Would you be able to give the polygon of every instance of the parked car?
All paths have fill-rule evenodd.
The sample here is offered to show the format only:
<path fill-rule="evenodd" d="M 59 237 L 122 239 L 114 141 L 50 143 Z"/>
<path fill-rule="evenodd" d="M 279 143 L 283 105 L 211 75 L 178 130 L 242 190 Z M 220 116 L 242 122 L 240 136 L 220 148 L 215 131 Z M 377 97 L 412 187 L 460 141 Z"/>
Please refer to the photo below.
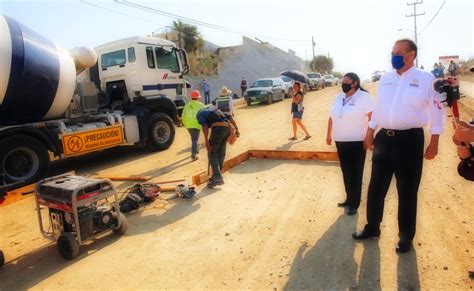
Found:
<path fill-rule="evenodd" d="M 294 80 L 290 78 L 285 76 L 281 76 L 281 77 L 287 88 L 285 96 L 285 98 L 290 98 L 292 95 L 293 90 Z"/>
<path fill-rule="evenodd" d="M 269 78 L 259 79 L 254 82 L 247 90 L 244 95 L 247 105 L 251 105 L 252 101 L 267 102 L 265 103 L 270 104 L 274 101 L 279 100 L 283 100 L 285 97 L 285 90 L 286 86 L 282 78 L 278 77 L 279 78 Z"/>
<path fill-rule="evenodd" d="M 372 82 L 374 82 L 379 81 L 381 77 L 385 74 L 385 71 L 375 71 L 372 75 Z"/>
<path fill-rule="evenodd" d="M 336 85 L 336 86 L 340 83 L 340 79 L 339 78 L 334 76 L 334 85 Z"/>
<path fill-rule="evenodd" d="M 314 89 L 316 90 L 325 88 L 325 83 L 324 79 L 320 73 L 316 72 L 312 72 L 307 74 L 311 81 L 312 81 L 313 85 L 310 89 Z"/>
<path fill-rule="evenodd" d="M 335 80 L 333 75 L 324 75 L 324 78 L 325 86 L 331 86 L 336 85 L 336 82 L 338 81 Z"/>

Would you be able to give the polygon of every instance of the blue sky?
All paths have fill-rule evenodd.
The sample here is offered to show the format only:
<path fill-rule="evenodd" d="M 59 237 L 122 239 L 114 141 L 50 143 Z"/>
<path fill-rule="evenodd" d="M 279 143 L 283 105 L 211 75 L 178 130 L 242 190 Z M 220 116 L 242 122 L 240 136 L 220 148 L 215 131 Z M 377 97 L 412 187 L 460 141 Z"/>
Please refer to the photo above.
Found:
<path fill-rule="evenodd" d="M 329 54 L 334 58 L 337 71 L 354 71 L 364 78 L 369 77 L 372 71 L 380 69 L 390 70 L 390 53 L 394 40 L 403 37 L 413 38 L 413 18 L 404 17 L 412 12 L 412 7 L 406 6 L 407 0 L 368 0 L 286 1 L 276 0 L 272 1 L 260 0 L 227 1 L 203 0 L 198 1 L 164 0 L 149 1 L 129 0 L 144 5 L 186 17 L 230 28 L 251 37 L 256 36 L 283 49 L 293 48 L 302 59 L 311 57 L 311 36 L 315 37 L 317 53 Z M 99 1 L 85 0 L 102 9 L 76 0 L 51 1 L 13 0 L 0 0 L 0 13 L 10 16 L 39 32 L 65 48 L 80 46 L 97 46 L 106 42 L 135 35 L 146 35 L 169 24 L 175 19 L 129 7 L 110 0 Z M 425 11 L 425 15 L 418 18 L 419 32 L 424 30 L 418 37 L 420 64 L 430 68 L 440 55 L 459 55 L 463 60 L 474 56 L 473 23 L 474 5 L 472 0 L 447 0 L 444 6 L 430 25 L 423 30 L 445 0 L 424 0 L 423 4 L 418 6 L 419 12 Z M 220 46 L 235 45 L 241 43 L 242 34 L 225 32 L 204 27 L 198 27 L 204 38 Z"/>

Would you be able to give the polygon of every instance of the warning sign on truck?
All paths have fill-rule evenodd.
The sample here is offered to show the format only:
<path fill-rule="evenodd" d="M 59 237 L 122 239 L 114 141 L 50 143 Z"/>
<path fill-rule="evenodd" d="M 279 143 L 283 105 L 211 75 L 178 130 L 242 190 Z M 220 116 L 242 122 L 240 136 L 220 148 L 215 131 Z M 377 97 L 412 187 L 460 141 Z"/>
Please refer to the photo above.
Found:
<path fill-rule="evenodd" d="M 87 131 L 70 133 L 62 136 L 62 143 L 64 151 L 65 156 L 72 156 L 94 151 L 111 147 L 123 143 L 123 133 L 121 125 L 114 126 L 100 129 L 96 129 Z"/>

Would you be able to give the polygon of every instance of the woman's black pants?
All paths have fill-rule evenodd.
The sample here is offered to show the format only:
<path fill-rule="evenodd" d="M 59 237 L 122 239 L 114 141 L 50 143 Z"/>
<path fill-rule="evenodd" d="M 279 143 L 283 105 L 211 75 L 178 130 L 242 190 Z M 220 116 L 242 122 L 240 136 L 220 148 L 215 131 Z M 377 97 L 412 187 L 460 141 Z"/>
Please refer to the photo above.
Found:
<path fill-rule="evenodd" d="M 361 196 L 362 181 L 365 161 L 366 151 L 364 148 L 363 141 L 343 142 L 336 142 L 336 146 L 340 161 L 347 198 L 346 199 L 348 206 L 358 208 L 360 204 Z"/>

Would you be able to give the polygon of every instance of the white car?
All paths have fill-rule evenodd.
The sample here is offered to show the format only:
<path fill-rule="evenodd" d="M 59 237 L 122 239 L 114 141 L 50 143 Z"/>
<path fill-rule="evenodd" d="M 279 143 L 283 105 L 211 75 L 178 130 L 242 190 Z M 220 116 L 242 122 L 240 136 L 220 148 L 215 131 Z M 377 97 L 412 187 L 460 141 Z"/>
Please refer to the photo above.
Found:
<path fill-rule="evenodd" d="M 294 80 L 290 78 L 285 76 L 281 76 L 281 78 L 283 81 L 286 87 L 285 92 L 285 98 L 290 98 L 293 91 Z"/>
<path fill-rule="evenodd" d="M 325 85 L 326 86 L 330 86 L 337 85 L 337 79 L 336 81 L 333 75 L 324 75 Z"/>

